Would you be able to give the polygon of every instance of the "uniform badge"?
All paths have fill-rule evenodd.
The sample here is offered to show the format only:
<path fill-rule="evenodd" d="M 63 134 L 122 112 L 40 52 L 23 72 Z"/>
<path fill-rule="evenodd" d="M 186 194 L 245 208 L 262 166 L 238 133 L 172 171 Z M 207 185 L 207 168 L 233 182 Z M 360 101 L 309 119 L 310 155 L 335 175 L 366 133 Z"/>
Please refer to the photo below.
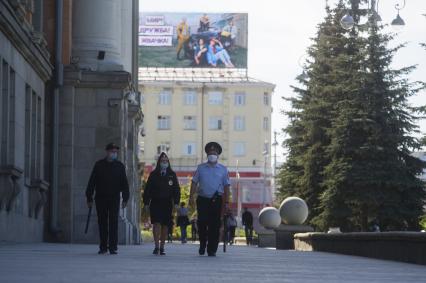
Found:
<path fill-rule="evenodd" d="M 171 187 L 173 185 L 173 181 L 171 180 L 170 179 L 168 183 Z"/>

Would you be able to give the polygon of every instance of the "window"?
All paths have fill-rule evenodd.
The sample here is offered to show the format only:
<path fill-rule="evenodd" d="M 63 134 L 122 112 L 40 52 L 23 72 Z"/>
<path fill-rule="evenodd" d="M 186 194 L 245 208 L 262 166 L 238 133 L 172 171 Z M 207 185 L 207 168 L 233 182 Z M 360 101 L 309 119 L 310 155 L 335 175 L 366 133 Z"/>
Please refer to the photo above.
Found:
<path fill-rule="evenodd" d="M 196 105 L 197 103 L 197 94 L 195 90 L 186 90 L 184 94 L 184 105 Z"/>
<path fill-rule="evenodd" d="M 269 106 L 270 102 L 269 104 L 269 94 L 266 92 L 265 91 L 263 99 L 264 103 L 264 105 Z"/>
<path fill-rule="evenodd" d="M 158 116 L 158 120 L 157 127 L 159 130 L 169 130 L 170 128 L 170 116 Z"/>
<path fill-rule="evenodd" d="M 223 93 L 221 92 L 216 91 L 214 92 L 209 92 L 209 94 L 208 101 L 210 105 L 221 105 L 223 102 Z"/>
<path fill-rule="evenodd" d="M 169 105 L 171 102 L 171 90 L 167 89 L 165 89 L 161 91 L 159 95 L 159 104 L 164 105 Z"/>
<path fill-rule="evenodd" d="M 214 116 L 215 117 L 209 117 L 209 130 L 221 130 L 222 128 L 222 119 L 223 118 Z"/>
<path fill-rule="evenodd" d="M 184 129 L 187 130 L 196 130 L 196 116 L 184 116 Z"/>
<path fill-rule="evenodd" d="M 245 99 L 246 97 L 245 93 L 236 93 L 235 95 L 235 99 L 234 104 L 237 106 L 245 105 Z"/>
<path fill-rule="evenodd" d="M 245 142 L 235 142 L 234 145 L 234 156 L 244 156 L 246 152 L 245 145 L 246 147 Z"/>
<path fill-rule="evenodd" d="M 245 117 L 241 116 L 235 116 L 234 119 L 234 130 L 237 131 L 244 131 L 245 129 Z"/>
<path fill-rule="evenodd" d="M 27 84 L 25 94 L 25 164 L 25 182 L 28 186 L 32 180 L 39 179 L 41 178 L 41 165 L 42 145 L 42 99 L 38 96 L 36 92 L 32 90 Z"/>
<path fill-rule="evenodd" d="M 194 142 L 186 142 L 185 144 L 184 142 L 183 149 L 183 155 L 195 155 L 196 153 L 196 143 Z"/>
<path fill-rule="evenodd" d="M 1 64 L 0 69 L 0 164 L 14 164 L 13 155 L 15 143 L 15 72 L 9 65 L 5 60 L 1 61 L 0 59 Z"/>
<path fill-rule="evenodd" d="M 263 120 L 263 129 L 265 130 L 269 130 L 269 119 L 268 117 L 264 117 Z"/>

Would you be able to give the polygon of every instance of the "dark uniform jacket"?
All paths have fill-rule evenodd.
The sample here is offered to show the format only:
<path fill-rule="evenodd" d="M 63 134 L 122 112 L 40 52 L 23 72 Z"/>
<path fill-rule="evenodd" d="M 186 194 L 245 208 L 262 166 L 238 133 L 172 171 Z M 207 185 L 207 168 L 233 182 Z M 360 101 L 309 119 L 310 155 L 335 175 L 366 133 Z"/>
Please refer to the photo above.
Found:
<path fill-rule="evenodd" d="M 95 191 L 95 198 L 114 197 L 120 197 L 120 193 L 122 193 L 123 202 L 127 202 L 129 198 L 129 187 L 124 164 L 119 161 L 112 161 L 110 162 L 105 159 L 100 159 L 102 160 L 97 161 L 92 171 L 89 182 L 87 187 L 86 192 L 87 201 L 91 202 L 93 199 L 93 194 Z"/>
<path fill-rule="evenodd" d="M 253 226 L 253 217 L 251 213 L 252 212 L 247 211 L 242 214 L 242 224 L 246 226 L 251 227 Z"/>
<path fill-rule="evenodd" d="M 148 178 L 146 186 L 144 190 L 143 198 L 143 202 L 146 206 L 150 204 L 151 199 L 158 198 L 158 199 L 163 198 L 170 198 L 174 200 L 174 204 L 179 204 L 180 198 L 180 189 L 177 177 L 175 172 L 167 170 L 165 176 L 161 176 L 160 172 L 156 171 L 153 171 Z"/>

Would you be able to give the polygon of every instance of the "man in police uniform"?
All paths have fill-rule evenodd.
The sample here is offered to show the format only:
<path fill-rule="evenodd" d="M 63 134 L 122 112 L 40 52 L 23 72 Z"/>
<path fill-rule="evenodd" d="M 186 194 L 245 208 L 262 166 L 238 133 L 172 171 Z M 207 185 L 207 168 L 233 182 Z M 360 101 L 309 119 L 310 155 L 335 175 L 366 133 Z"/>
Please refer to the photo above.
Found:
<path fill-rule="evenodd" d="M 99 254 L 105 254 L 109 248 L 110 254 L 117 254 L 118 230 L 118 221 L 120 202 L 120 193 L 123 195 L 122 208 L 126 207 L 129 196 L 129 187 L 124 164 L 117 160 L 119 147 L 113 143 L 109 143 L 106 147 L 107 156 L 96 162 L 91 174 L 86 191 L 87 203 L 88 207 L 93 206 L 93 195 L 95 192 L 95 200 L 98 219 L 100 241 Z"/>
<path fill-rule="evenodd" d="M 215 142 L 210 142 L 205 147 L 205 151 L 207 155 L 208 161 L 198 166 L 192 180 L 190 195 L 190 205 L 194 206 L 194 195 L 196 190 L 198 196 L 196 201 L 198 220 L 197 222 L 200 242 L 199 254 L 204 255 L 207 246 L 208 256 L 215 256 L 218 247 L 220 231 L 221 221 L 224 212 L 227 208 L 228 202 L 230 184 L 228 170 L 224 165 L 218 163 L 218 158 L 222 151 L 221 146 Z"/>

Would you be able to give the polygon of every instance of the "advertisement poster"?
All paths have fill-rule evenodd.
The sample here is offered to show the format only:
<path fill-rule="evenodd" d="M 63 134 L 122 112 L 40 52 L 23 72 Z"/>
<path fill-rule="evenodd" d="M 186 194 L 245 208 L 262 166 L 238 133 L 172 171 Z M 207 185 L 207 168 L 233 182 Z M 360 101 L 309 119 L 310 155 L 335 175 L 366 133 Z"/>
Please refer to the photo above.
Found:
<path fill-rule="evenodd" d="M 198 67 L 203 68 L 247 68 L 248 24 L 248 15 L 244 13 L 173 13 L 152 12 L 140 14 L 139 31 L 139 67 L 191 68 Z"/>

